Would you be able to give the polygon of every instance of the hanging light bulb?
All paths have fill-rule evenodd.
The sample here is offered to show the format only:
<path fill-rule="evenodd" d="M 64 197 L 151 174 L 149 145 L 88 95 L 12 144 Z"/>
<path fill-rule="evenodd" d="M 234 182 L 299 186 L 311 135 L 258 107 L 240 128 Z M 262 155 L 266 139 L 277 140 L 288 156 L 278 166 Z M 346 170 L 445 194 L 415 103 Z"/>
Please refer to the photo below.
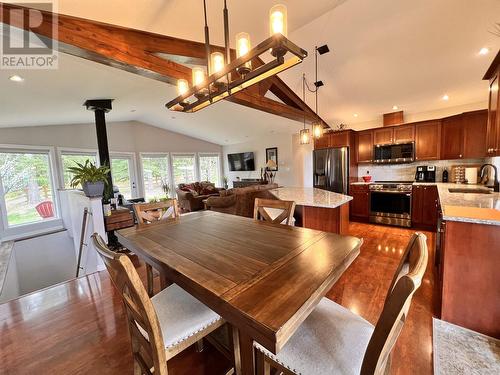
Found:
<path fill-rule="evenodd" d="M 241 32 L 236 35 L 236 54 L 237 58 L 246 55 L 251 49 L 250 35 L 245 32 Z M 237 72 L 242 75 L 244 75 L 251 71 L 252 66 L 250 61 L 237 68 Z"/>
<path fill-rule="evenodd" d="M 300 144 L 309 144 L 310 142 L 310 132 L 308 128 L 303 128 L 305 129 L 300 130 Z"/>
<path fill-rule="evenodd" d="M 322 123 L 318 121 L 318 122 L 313 123 L 312 128 L 312 133 L 314 138 L 317 139 L 321 138 L 323 135 L 323 131 L 324 129 Z"/>
<path fill-rule="evenodd" d="M 211 57 L 211 74 L 216 73 L 224 69 L 224 55 L 220 52 L 214 52 L 210 55 Z"/>
<path fill-rule="evenodd" d="M 187 80 L 185 79 L 179 79 L 177 82 L 177 92 L 179 96 L 184 95 L 189 89 L 189 85 Z"/>
<path fill-rule="evenodd" d="M 272 36 L 278 33 L 283 34 L 281 35 L 287 36 L 287 10 L 286 6 L 281 4 L 277 4 L 270 9 L 270 35 Z"/>
<path fill-rule="evenodd" d="M 199 67 L 196 67 L 192 69 L 192 83 L 195 87 L 196 86 L 203 84 L 205 80 L 205 73 L 204 69 Z"/>

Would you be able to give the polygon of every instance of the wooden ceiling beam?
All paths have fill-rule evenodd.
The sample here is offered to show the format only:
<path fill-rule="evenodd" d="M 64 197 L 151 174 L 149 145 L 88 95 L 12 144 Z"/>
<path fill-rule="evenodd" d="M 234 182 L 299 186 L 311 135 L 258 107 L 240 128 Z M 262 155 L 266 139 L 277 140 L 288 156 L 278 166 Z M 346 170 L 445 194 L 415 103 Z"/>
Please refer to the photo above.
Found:
<path fill-rule="evenodd" d="M 24 19 L 30 9 L 14 4 L 0 2 L 3 11 L 0 14 L 0 22 L 34 33 L 42 40 L 55 39 L 58 43 L 58 51 L 113 67 L 153 79 L 175 85 L 178 79 L 184 79 L 191 81 L 191 68 L 183 64 L 206 64 L 205 44 L 197 42 L 104 23 L 86 19 L 39 10 L 35 13 L 29 11 L 29 17 L 39 22 L 26 23 Z M 304 115 L 308 124 L 318 117 L 279 77 L 273 76 L 228 98 L 229 101 L 297 121 L 303 121 Z M 269 90 L 280 99 L 283 103 L 264 97 Z M 210 50 L 224 52 L 224 47 L 212 45 Z M 9 11 L 14 9 L 21 10 L 26 13 L 17 16 Z M 262 60 L 252 61 L 255 67 L 263 64 Z M 51 34 L 55 25 L 58 31 L 56 35 Z M 29 24 L 39 24 L 39 26 L 29 29 Z M 231 49 L 231 56 L 235 57 L 235 51 Z M 38 21 L 39 14 L 42 16 L 42 23 Z"/>

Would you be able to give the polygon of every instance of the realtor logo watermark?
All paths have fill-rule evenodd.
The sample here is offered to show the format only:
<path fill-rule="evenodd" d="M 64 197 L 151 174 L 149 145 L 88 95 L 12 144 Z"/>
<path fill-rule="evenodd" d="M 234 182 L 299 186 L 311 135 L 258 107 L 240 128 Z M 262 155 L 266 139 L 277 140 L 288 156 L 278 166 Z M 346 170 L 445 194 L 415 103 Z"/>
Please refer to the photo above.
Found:
<path fill-rule="evenodd" d="M 37 70 L 58 69 L 57 35 L 58 29 L 56 6 L 55 1 L 41 0 L 36 2 L 17 2 L 6 4 L 0 4 L 0 20 L 1 24 L 0 33 L 0 69 L 7 70 Z"/>

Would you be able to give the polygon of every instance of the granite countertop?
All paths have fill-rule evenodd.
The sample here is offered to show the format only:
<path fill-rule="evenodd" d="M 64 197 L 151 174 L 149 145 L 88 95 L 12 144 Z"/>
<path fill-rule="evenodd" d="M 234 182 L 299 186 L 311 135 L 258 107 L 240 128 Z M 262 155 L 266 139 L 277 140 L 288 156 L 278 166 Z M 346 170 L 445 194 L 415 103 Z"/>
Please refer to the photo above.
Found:
<path fill-rule="evenodd" d="M 350 196 L 310 187 L 281 187 L 283 188 L 273 189 L 269 191 L 280 200 L 284 200 L 295 201 L 296 205 L 309 206 L 313 207 L 334 208 L 338 207 L 354 199 Z"/>
<path fill-rule="evenodd" d="M 491 225 L 496 225 L 500 226 L 500 193 L 494 191 L 490 194 L 472 193 L 465 193 L 449 192 L 449 189 L 479 189 L 487 191 L 492 191 L 483 185 L 473 185 L 449 183 L 434 183 L 437 187 L 444 220 L 466 222 Z"/>
<path fill-rule="evenodd" d="M 0 243 L 0 294 L 2 293 L 3 287 L 5 280 L 12 251 L 14 243 L 13 241 L 8 241 L 6 242 Z"/>

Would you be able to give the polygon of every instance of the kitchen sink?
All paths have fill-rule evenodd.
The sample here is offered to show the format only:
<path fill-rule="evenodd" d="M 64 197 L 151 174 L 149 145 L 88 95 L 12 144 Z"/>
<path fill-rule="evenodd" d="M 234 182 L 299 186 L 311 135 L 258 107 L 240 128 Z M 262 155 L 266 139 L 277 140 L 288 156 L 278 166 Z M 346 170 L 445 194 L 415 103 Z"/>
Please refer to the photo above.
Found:
<path fill-rule="evenodd" d="M 491 190 L 483 189 L 478 189 L 480 188 L 475 189 L 459 188 L 450 188 L 447 190 L 451 193 L 466 193 L 485 194 L 491 194 L 492 192 Z"/>

